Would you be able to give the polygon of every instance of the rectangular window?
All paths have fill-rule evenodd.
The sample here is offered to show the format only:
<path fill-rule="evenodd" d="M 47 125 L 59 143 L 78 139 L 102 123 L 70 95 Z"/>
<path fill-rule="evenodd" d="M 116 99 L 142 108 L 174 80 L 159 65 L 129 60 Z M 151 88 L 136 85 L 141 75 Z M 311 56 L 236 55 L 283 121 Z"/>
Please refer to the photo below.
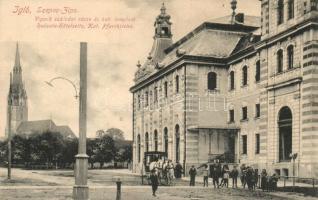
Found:
<path fill-rule="evenodd" d="M 158 90 L 156 86 L 154 89 L 154 103 L 158 102 Z"/>
<path fill-rule="evenodd" d="M 247 116 L 247 107 L 245 106 L 246 107 L 242 107 L 242 120 L 247 120 L 248 119 Z"/>
<path fill-rule="evenodd" d="M 294 18 L 294 0 L 289 0 L 288 3 L 288 19 L 290 19 Z"/>
<path fill-rule="evenodd" d="M 256 143 L 255 150 L 255 154 L 259 154 L 260 152 L 260 134 L 256 134 L 255 143 L 256 141 L 255 145 Z"/>
<path fill-rule="evenodd" d="M 168 96 L 168 82 L 166 82 L 168 81 L 164 82 L 164 95 L 166 99 Z"/>
<path fill-rule="evenodd" d="M 229 122 L 232 123 L 233 123 L 235 119 L 234 116 L 234 110 L 232 109 L 230 110 L 229 111 Z"/>
<path fill-rule="evenodd" d="M 145 92 L 145 106 L 148 106 L 149 104 L 149 97 L 148 92 L 149 91 Z"/>
<path fill-rule="evenodd" d="M 260 117 L 260 104 L 256 104 L 255 107 L 255 117 L 258 118 Z"/>
<path fill-rule="evenodd" d="M 242 154 L 247 154 L 247 135 L 243 135 L 242 138 Z"/>
<path fill-rule="evenodd" d="M 138 103 L 138 109 L 142 108 L 141 107 L 141 98 L 139 94 L 138 97 L 138 101 L 137 99 Z"/>

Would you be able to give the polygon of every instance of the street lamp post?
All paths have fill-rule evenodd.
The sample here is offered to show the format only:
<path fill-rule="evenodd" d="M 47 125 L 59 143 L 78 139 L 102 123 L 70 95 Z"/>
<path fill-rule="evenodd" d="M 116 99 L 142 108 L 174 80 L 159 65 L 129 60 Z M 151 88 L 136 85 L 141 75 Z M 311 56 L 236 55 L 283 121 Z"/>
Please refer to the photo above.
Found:
<path fill-rule="evenodd" d="M 79 105 L 79 139 L 78 154 L 76 155 L 75 178 L 75 184 L 73 188 L 73 198 L 77 200 L 87 200 L 89 196 L 89 188 L 87 184 L 88 166 L 88 157 L 86 153 L 86 141 L 87 119 L 87 113 L 86 115 L 87 107 L 87 42 L 81 42 L 80 45 L 80 82 Z"/>

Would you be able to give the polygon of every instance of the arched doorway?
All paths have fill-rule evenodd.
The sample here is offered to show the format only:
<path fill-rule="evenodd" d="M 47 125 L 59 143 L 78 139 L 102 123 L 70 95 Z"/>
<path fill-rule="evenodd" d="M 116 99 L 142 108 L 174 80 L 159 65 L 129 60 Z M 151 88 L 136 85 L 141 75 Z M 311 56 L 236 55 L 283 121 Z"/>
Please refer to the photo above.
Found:
<path fill-rule="evenodd" d="M 280 162 L 289 161 L 291 160 L 290 155 L 292 152 L 292 113 L 289 107 L 285 106 L 286 107 L 281 108 L 279 112 L 278 122 L 279 136 L 279 160 Z"/>
<path fill-rule="evenodd" d="M 175 151 L 176 155 L 175 153 L 176 162 L 179 162 L 180 160 L 180 129 L 178 123 L 175 127 Z"/>
<path fill-rule="evenodd" d="M 166 126 L 164 129 L 164 150 L 168 156 L 168 130 Z"/>

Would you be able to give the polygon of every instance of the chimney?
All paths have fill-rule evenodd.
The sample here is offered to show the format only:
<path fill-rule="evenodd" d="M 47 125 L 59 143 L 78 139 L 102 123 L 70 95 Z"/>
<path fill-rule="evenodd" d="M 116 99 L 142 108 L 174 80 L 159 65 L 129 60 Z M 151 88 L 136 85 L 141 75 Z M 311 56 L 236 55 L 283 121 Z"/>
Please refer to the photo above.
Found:
<path fill-rule="evenodd" d="M 239 23 L 244 23 L 244 13 L 239 13 L 235 15 L 235 21 Z"/>

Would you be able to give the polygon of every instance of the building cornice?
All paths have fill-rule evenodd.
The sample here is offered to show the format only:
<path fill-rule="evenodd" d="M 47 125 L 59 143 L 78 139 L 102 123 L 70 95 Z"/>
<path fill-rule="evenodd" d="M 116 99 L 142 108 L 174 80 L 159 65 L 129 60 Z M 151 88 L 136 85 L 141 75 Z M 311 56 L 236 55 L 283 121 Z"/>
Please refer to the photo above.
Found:
<path fill-rule="evenodd" d="M 131 86 L 130 91 L 134 93 L 136 91 L 146 86 L 168 74 L 172 71 L 186 64 L 210 65 L 215 66 L 222 67 L 226 66 L 227 60 L 226 58 L 218 58 L 199 56 L 184 55 L 179 58 L 162 69 L 161 70 L 156 72 L 145 79 L 136 84 L 132 87 Z"/>

